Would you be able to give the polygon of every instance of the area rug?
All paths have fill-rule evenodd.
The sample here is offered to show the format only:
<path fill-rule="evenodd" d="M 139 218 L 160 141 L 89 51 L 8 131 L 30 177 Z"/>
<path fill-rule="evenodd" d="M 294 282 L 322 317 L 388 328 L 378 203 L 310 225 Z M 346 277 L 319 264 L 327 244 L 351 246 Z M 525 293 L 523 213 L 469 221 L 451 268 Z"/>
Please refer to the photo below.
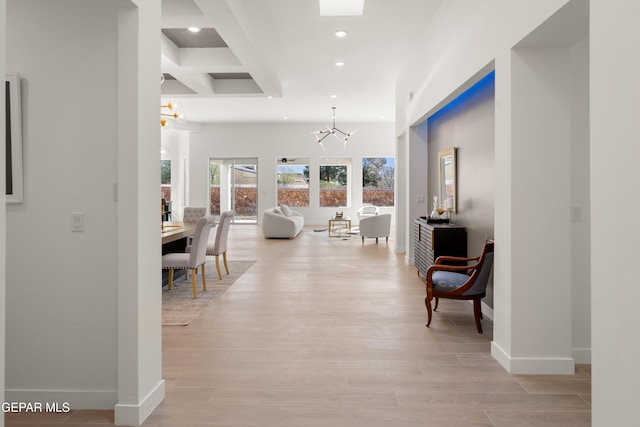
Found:
<path fill-rule="evenodd" d="M 222 259 L 220 259 L 220 265 L 223 276 L 222 280 L 218 279 L 214 258 L 205 263 L 207 291 L 202 291 L 202 279 L 200 275 L 201 269 L 198 269 L 197 284 L 198 299 L 193 299 L 191 277 L 187 281 L 183 276 L 175 280 L 171 292 L 165 285 L 162 289 L 162 304 L 163 326 L 185 326 L 192 322 L 198 315 L 204 311 L 209 304 L 223 294 L 255 261 L 228 261 L 230 274 L 226 276 Z"/>

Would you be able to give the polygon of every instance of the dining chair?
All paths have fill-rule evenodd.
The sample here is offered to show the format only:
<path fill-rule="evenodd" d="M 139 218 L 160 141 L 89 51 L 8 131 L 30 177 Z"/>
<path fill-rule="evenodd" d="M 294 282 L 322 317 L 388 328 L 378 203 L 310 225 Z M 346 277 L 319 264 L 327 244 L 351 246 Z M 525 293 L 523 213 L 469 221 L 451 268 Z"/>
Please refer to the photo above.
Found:
<path fill-rule="evenodd" d="M 182 222 L 185 223 L 190 223 L 197 222 L 198 220 L 206 215 L 206 208 L 202 207 L 185 207 L 183 211 L 183 215 Z M 187 236 L 187 246 L 192 244 L 192 236 Z M 188 276 L 188 272 L 185 275 L 186 278 Z"/>
<path fill-rule="evenodd" d="M 426 274 L 426 294 L 425 303 L 428 314 L 428 322 L 426 326 L 430 326 L 432 314 L 431 300 L 435 298 L 435 306 L 432 311 L 437 311 L 439 298 L 444 298 L 464 300 L 473 300 L 475 322 L 479 333 L 482 333 L 481 320 L 482 316 L 481 309 L 481 300 L 486 294 L 486 289 L 493 263 L 494 243 L 493 239 L 486 239 L 481 256 L 471 258 L 447 256 L 441 256 L 436 259 L 435 263 L 428 268 Z"/>
<path fill-rule="evenodd" d="M 225 269 L 227 275 L 230 273 L 227 261 L 227 246 L 228 234 L 232 219 L 233 219 L 234 211 L 226 211 L 221 213 L 214 243 L 208 242 L 206 254 L 211 256 L 215 256 L 218 276 L 221 281 L 222 277 L 219 262 L 219 256 L 222 255 Z"/>
<path fill-rule="evenodd" d="M 182 222 L 197 222 L 198 220 L 206 215 L 206 208 L 202 207 L 185 207 L 183 211 L 183 215 Z"/>
<path fill-rule="evenodd" d="M 220 214 L 219 220 L 214 241 L 208 241 L 206 251 L 206 256 L 215 256 L 216 266 L 219 280 L 222 280 L 221 270 L 219 260 L 219 256 L 222 255 L 225 269 L 227 275 L 230 273 L 227 261 L 227 244 L 229 228 L 235 211 L 225 211 Z M 188 252 L 191 250 L 191 246 L 187 246 L 185 251 Z"/>
<path fill-rule="evenodd" d="M 214 216 L 207 216 L 199 219 L 196 226 L 191 247 L 193 249 L 188 253 L 184 252 L 180 253 L 170 253 L 162 256 L 162 269 L 169 269 L 168 286 L 168 290 L 172 289 L 174 269 L 181 269 L 192 270 L 191 278 L 192 282 L 193 298 L 197 299 L 196 278 L 196 273 L 199 266 L 201 266 L 203 291 L 206 291 L 206 280 L 205 267 L 207 243 L 210 230 L 215 221 Z"/>

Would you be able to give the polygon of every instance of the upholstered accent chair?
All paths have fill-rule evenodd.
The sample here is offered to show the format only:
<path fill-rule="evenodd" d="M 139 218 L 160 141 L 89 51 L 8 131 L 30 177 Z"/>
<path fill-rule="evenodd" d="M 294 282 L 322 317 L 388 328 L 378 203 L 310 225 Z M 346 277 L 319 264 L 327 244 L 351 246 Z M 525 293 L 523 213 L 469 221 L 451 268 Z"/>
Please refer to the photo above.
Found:
<path fill-rule="evenodd" d="M 363 218 L 379 215 L 380 211 L 380 208 L 372 205 L 364 205 L 357 210 L 358 219 L 359 221 Z"/>
<path fill-rule="evenodd" d="M 431 300 L 435 298 L 435 306 L 432 311 L 437 311 L 439 298 L 444 298 L 466 300 L 473 300 L 475 320 L 478 332 L 482 333 L 481 321 L 482 317 L 481 308 L 481 300 L 486 294 L 486 289 L 493 263 L 494 243 L 493 239 L 487 239 L 482 252 L 480 256 L 471 258 L 444 256 L 438 257 L 433 265 L 428 268 L 426 274 L 426 294 L 425 303 L 428 314 L 428 321 L 426 326 L 429 327 L 432 319 L 432 313 Z"/>
<path fill-rule="evenodd" d="M 199 219 L 196 226 L 191 247 L 193 249 L 188 253 L 170 253 L 162 256 L 162 269 L 169 269 L 168 288 L 171 291 L 173 282 L 173 274 L 175 269 L 181 269 L 192 270 L 192 282 L 193 298 L 197 299 L 196 278 L 196 271 L 201 265 L 202 273 L 202 280 L 203 290 L 206 291 L 206 283 L 205 266 L 207 243 L 210 230 L 216 220 L 213 216 L 207 216 Z"/>
<path fill-rule="evenodd" d="M 377 244 L 380 237 L 385 237 L 387 243 L 390 234 L 391 214 L 381 214 L 372 216 L 361 218 L 359 225 L 359 233 L 362 238 L 362 242 L 364 243 L 365 238 L 375 238 Z"/>

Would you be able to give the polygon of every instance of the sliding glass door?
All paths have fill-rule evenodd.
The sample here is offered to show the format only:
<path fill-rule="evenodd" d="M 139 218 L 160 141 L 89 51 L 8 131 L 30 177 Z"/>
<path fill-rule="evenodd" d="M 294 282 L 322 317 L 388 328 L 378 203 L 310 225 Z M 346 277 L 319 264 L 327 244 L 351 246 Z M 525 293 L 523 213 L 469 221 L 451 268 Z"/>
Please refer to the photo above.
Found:
<path fill-rule="evenodd" d="M 233 223 L 242 223 L 257 224 L 257 179 L 258 163 L 257 158 L 213 158 L 209 160 L 210 190 L 210 211 L 212 215 L 219 216 L 221 212 L 231 210 L 235 212 Z"/>

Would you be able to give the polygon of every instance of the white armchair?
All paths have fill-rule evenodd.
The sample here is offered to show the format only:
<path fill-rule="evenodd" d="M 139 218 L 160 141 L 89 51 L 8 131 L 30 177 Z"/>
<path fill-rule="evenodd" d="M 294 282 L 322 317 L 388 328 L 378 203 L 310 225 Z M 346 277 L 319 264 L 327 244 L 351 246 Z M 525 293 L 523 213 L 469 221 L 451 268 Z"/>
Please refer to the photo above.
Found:
<path fill-rule="evenodd" d="M 363 206 L 357 210 L 358 219 L 361 220 L 362 218 L 374 216 L 379 215 L 380 211 L 380 208 L 372 205 L 366 205 L 364 206 Z"/>
<path fill-rule="evenodd" d="M 385 237 L 387 243 L 390 232 L 391 218 L 392 214 L 381 214 L 363 218 L 359 222 L 359 232 L 362 238 L 363 244 L 365 237 L 376 238 L 376 245 L 378 242 L 378 238 Z"/>

